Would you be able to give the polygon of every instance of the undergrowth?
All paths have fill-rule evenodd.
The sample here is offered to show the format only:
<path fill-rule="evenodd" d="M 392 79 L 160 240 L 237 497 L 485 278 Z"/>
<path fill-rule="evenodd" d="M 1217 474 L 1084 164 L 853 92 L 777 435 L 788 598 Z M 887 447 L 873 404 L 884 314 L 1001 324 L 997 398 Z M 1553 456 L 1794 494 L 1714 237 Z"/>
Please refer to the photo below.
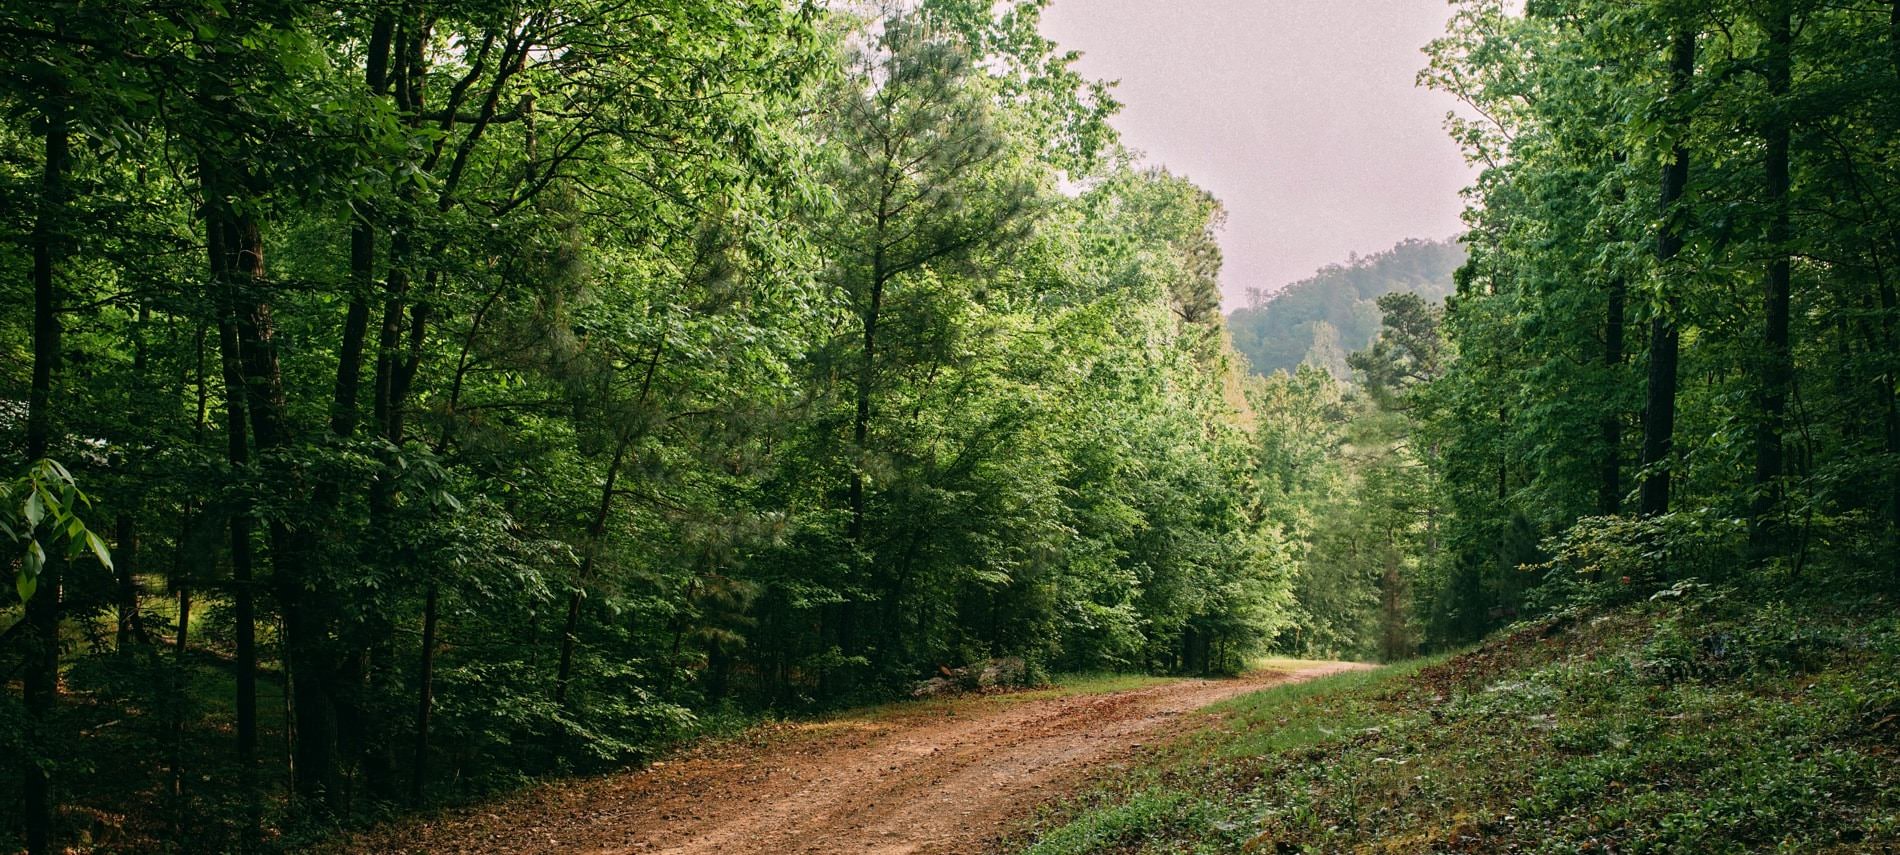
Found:
<path fill-rule="evenodd" d="M 1635 603 L 1581 609 L 1517 627 L 1464 654 L 1270 689 L 1211 709 L 1205 727 L 1151 751 L 1092 791 L 1043 813 L 1033 828 L 1006 848 L 1034 855 L 1094 853 L 1518 852 L 1571 853 L 1884 852 L 1900 848 L 1900 620 L 1882 597 L 1845 605 L 1740 597 L 1724 590 L 1684 583 Z"/>

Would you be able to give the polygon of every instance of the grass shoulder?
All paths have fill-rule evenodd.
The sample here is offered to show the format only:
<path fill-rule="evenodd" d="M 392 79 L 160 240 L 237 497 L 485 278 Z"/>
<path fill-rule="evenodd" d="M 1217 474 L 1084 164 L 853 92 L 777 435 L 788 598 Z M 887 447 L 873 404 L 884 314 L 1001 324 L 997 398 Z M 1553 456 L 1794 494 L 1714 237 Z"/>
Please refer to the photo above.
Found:
<path fill-rule="evenodd" d="M 1900 846 L 1900 765 L 1894 762 L 1900 736 L 1900 623 L 1882 603 L 1829 612 L 1774 602 L 1742 602 L 1707 592 L 1517 627 L 1468 652 L 1267 689 L 1209 708 L 1198 728 L 1151 750 L 1101 784 L 1047 810 L 1003 848 L 1032 855 L 1097 853 L 1332 852 L 1876 852 Z"/>

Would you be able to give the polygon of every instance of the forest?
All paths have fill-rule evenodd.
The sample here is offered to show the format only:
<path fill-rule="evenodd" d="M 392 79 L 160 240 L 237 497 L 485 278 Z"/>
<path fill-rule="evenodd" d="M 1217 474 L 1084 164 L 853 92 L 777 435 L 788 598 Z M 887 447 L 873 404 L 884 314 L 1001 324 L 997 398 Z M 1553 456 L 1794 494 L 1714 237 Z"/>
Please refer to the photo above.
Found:
<path fill-rule="evenodd" d="M 1482 173 L 1468 194 L 1466 260 L 1445 303 L 1398 292 L 1377 298 L 1383 328 L 1370 348 L 1350 355 L 1348 384 L 1305 368 L 1268 378 L 1255 396 L 1259 444 L 1269 455 L 1268 506 L 1287 513 L 1308 565 L 1296 579 L 1307 639 L 1372 637 L 1387 659 L 1471 638 L 1578 597 L 1634 597 L 1687 579 L 1816 593 L 1892 591 L 1900 503 L 1899 348 L 1893 260 L 1900 256 L 1899 173 L 1893 167 L 1900 121 L 1900 4 L 1842 5 L 1779 0 L 1696 3 L 1531 2 L 1521 14 L 1496 1 L 1457 2 L 1449 34 L 1431 45 L 1420 82 L 1453 93 L 1468 107 L 1448 124 Z M 1327 564 L 1381 574 L 1374 591 L 1321 568 Z"/>
<path fill-rule="evenodd" d="M 1219 203 L 1183 178 L 1132 163 L 1104 122 L 1115 103 L 1037 31 L 1038 8 L 951 0 L 871 16 L 771 0 L 566 3 L 32 2 L 6 3 L 4 334 L 9 562 L 4 707 L 6 833 L 35 853 L 74 839 L 100 814 L 130 816 L 115 833 L 196 852 L 235 848 L 556 771 L 613 767 L 762 709 L 799 711 L 891 697 L 943 668 L 1014 658 L 1031 670 L 1229 671 L 1288 622 L 1288 562 L 1262 511 L 1239 376 L 1217 313 Z"/>
<path fill-rule="evenodd" d="M 1046 0 L 923 0 L 886 6 L 761 0 L 0 0 L 0 525 L 12 583 L 0 597 L 1 850 L 210 852 L 296 849 L 346 829 L 559 776 L 624 768 L 749 723 L 901 698 L 931 677 L 998 669 L 1027 685 L 1074 673 L 1234 674 L 1263 653 L 1390 662 L 1461 648 L 1520 621 L 1716 586 L 1742 600 L 1823 599 L 1854 614 L 1890 614 L 1900 533 L 1900 273 L 1900 1 L 1758 0 L 1460 0 L 1419 81 L 1463 101 L 1448 129 L 1478 167 L 1460 246 L 1416 241 L 1327 271 L 1229 319 L 1221 314 L 1220 200 L 1136 152 L 1113 128 L 1114 95 L 1039 29 Z M 1900 709 L 1891 674 L 1865 687 L 1860 716 Z"/>

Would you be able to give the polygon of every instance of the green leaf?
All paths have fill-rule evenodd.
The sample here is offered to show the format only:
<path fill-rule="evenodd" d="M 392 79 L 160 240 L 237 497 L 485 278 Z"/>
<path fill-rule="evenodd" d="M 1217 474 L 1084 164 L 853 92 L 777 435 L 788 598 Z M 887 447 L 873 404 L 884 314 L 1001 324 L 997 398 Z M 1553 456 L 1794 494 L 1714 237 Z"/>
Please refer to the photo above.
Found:
<path fill-rule="evenodd" d="M 35 538 L 27 541 L 27 548 L 22 562 L 20 577 L 30 579 L 36 579 L 45 564 L 46 556 L 39 542 Z"/>
<path fill-rule="evenodd" d="M 99 536 L 90 531 L 86 531 L 84 537 L 86 545 L 102 565 L 108 569 L 113 569 L 113 563 L 107 545 Z"/>
<path fill-rule="evenodd" d="M 23 507 L 23 514 L 28 523 L 28 528 L 32 529 L 37 527 L 45 515 L 45 508 L 39 490 L 30 490 Z"/>

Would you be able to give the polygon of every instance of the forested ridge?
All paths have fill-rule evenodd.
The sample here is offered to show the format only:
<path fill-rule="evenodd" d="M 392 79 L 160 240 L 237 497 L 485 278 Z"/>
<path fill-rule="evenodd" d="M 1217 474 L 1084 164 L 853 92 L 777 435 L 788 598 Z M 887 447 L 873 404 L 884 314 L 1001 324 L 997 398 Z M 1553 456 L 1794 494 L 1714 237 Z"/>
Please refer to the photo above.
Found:
<path fill-rule="evenodd" d="M 1465 262 L 1465 251 L 1457 240 L 1431 241 L 1408 239 L 1382 252 L 1361 256 L 1355 254 L 1344 264 L 1328 264 L 1310 277 L 1269 292 L 1250 288 L 1247 305 L 1230 312 L 1226 320 L 1235 350 L 1246 358 L 1251 369 L 1264 377 L 1276 371 L 1292 372 L 1304 363 L 1323 368 L 1340 380 L 1353 379 L 1347 356 L 1369 346 L 1380 332 L 1382 317 L 1376 301 L 1387 293 L 1402 292 L 1418 294 L 1429 303 L 1440 303 L 1454 291 L 1454 271 Z"/>
<path fill-rule="evenodd" d="M 1036 682 L 1062 672 L 1234 673 L 1261 652 L 1396 661 L 1493 639 L 1480 653 L 1420 671 L 1394 693 L 1303 712 L 1266 698 L 1245 772 L 1216 771 L 1230 802 L 1133 802 L 1039 843 L 1048 852 L 1198 842 L 1293 851 L 1406 840 L 1425 847 L 1494 837 L 1526 851 L 1740 851 L 1892 841 L 1896 554 L 1900 539 L 1900 319 L 1891 260 L 1900 256 L 1900 2 L 1791 0 L 1460 0 L 1419 81 L 1465 101 L 1449 128 L 1478 168 L 1454 290 L 1358 288 L 1390 266 L 1447 267 L 1460 249 L 1418 242 L 1326 272 L 1295 293 L 1379 330 L 1363 347 L 1254 332 L 1279 299 L 1229 328 L 1219 312 L 1221 202 L 1185 178 L 1141 162 L 1109 126 L 1115 100 L 1038 30 L 1043 1 L 931 0 L 885 6 L 768 1 L 0 0 L 0 329 L 0 442 L 11 592 L 0 595 L 0 803 L 20 806 L 0 845 L 32 851 L 236 851 L 296 847 L 412 809 L 478 798 L 541 776 L 616 769 L 753 721 L 903 697 L 924 680 Z M 1715 789 L 1725 774 L 1789 797 L 1759 803 Z M 1371 730 L 1276 737 L 1314 715 Z M 1750 747 L 1708 771 L 1713 734 Z M 1291 355 L 1254 377 L 1246 354 Z"/>

